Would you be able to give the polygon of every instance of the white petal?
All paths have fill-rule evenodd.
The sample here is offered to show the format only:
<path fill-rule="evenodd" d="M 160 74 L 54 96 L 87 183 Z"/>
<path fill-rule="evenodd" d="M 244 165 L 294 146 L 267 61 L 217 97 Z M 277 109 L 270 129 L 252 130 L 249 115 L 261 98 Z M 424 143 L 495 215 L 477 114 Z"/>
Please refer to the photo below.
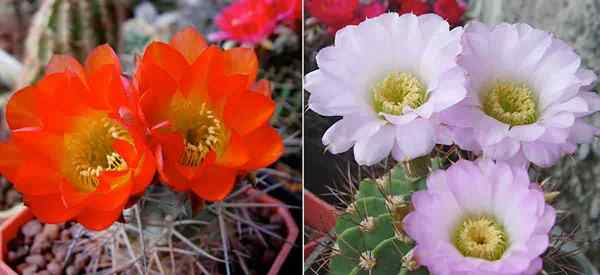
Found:
<path fill-rule="evenodd" d="M 423 119 L 417 119 L 412 122 L 401 126 L 396 126 L 396 141 L 403 154 L 406 159 L 395 159 L 398 161 L 407 161 L 430 153 L 435 145 L 435 131 L 434 127 L 430 121 Z"/>
<path fill-rule="evenodd" d="M 584 112 L 578 112 L 577 117 L 588 115 L 594 112 L 600 111 L 600 95 L 599 95 L 595 92 L 579 92 L 579 97 L 583 99 L 587 104 L 588 105 L 588 109 Z"/>
<path fill-rule="evenodd" d="M 509 130 L 509 136 L 515 139 L 522 141 L 533 141 L 539 139 L 543 135 L 545 131 L 545 127 L 540 126 L 536 123 L 533 124 L 514 126 Z"/>
<path fill-rule="evenodd" d="M 368 137 L 363 137 L 357 141 L 354 147 L 354 153 L 356 161 L 360 165 L 372 165 L 378 163 L 389 155 L 394 144 L 394 127 L 390 125 L 385 125 L 379 129 L 376 133 Z"/>
<path fill-rule="evenodd" d="M 553 143 L 562 143 L 566 142 L 566 141 L 569 136 L 569 128 L 557 128 L 549 127 L 551 128 L 546 128 L 544 135 L 541 136 L 539 140 L 544 142 Z"/>
<path fill-rule="evenodd" d="M 499 142 L 508 135 L 509 125 L 501 122 L 486 115 L 479 117 L 479 121 L 476 122 L 476 126 L 475 128 L 477 132 L 476 137 L 479 143 L 483 146 L 489 146 L 495 144 Z"/>
<path fill-rule="evenodd" d="M 520 149 L 520 143 L 516 140 L 508 137 L 495 144 L 489 146 L 483 147 L 483 152 L 485 157 L 488 157 L 494 159 L 503 160 L 507 160 L 513 157 Z"/>
<path fill-rule="evenodd" d="M 600 134 L 600 129 L 597 128 L 587 123 L 582 119 L 576 119 L 575 123 L 571 129 L 570 137 L 569 138 L 573 141 L 580 144 L 584 144 L 591 143 L 593 140 L 594 136 Z"/>
<path fill-rule="evenodd" d="M 575 116 L 571 113 L 563 112 L 547 118 L 541 121 L 542 124 L 548 127 L 565 128 L 572 126 L 574 122 L 575 118 Z"/>
<path fill-rule="evenodd" d="M 322 138 L 322 142 L 326 147 L 329 152 L 336 154 L 344 152 L 351 148 L 354 143 L 354 141 L 350 139 L 346 128 L 344 128 L 344 123 L 347 122 L 342 119 L 333 124 L 324 134 Z"/>
<path fill-rule="evenodd" d="M 562 154 L 561 153 L 560 146 L 555 144 L 538 142 L 533 142 L 529 143 L 523 143 L 522 148 L 523 152 L 528 160 L 541 167 L 549 167 L 555 164 L 560 158 Z"/>
<path fill-rule="evenodd" d="M 438 144 L 451 145 L 453 142 L 452 133 L 448 127 L 449 126 L 438 124 L 435 129 L 436 133 L 435 143 Z"/>
<path fill-rule="evenodd" d="M 382 113 L 379 115 L 383 115 L 387 121 L 391 122 L 393 124 L 397 125 L 401 125 L 406 124 L 413 121 L 418 116 L 415 112 L 410 112 L 405 114 L 399 115 L 394 115 Z"/>
<path fill-rule="evenodd" d="M 588 112 L 588 105 L 585 99 L 581 96 L 577 96 L 565 102 L 561 102 L 556 104 L 553 104 L 549 106 L 544 110 L 541 118 L 544 119 L 544 118 L 553 116 L 558 113 L 563 112 L 580 113 L 584 113 Z"/>
<path fill-rule="evenodd" d="M 335 154 L 345 152 L 359 139 L 370 136 L 377 131 L 385 122 L 375 118 L 366 116 L 347 116 L 333 124 L 325 133 L 322 138 L 322 142 L 326 146 L 328 151 Z"/>

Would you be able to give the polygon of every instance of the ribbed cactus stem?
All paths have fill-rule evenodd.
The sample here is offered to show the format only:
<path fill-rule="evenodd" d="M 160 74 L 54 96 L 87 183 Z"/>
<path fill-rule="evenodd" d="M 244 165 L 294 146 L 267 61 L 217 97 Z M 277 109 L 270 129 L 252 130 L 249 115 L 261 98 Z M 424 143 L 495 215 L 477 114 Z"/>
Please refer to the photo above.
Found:
<path fill-rule="evenodd" d="M 412 254 L 414 243 L 403 230 L 403 219 L 412 210 L 410 200 L 412 193 L 425 185 L 423 176 L 427 174 L 432 167 L 437 167 L 437 165 L 423 164 L 424 161 L 430 162 L 430 158 L 421 158 L 413 165 L 409 165 L 410 168 L 420 168 L 421 174 L 413 174 L 409 176 L 406 169 L 399 165 L 380 178 L 374 180 L 366 179 L 361 182 L 353 201 L 349 202 L 345 212 L 336 220 L 335 231 L 336 239 L 329 268 L 329 275 L 397 275 L 401 274 L 414 275 L 423 275 L 428 273 L 424 268 L 419 268 Z"/>
<path fill-rule="evenodd" d="M 68 54 L 83 62 L 93 48 L 104 43 L 108 43 L 119 53 L 120 22 L 124 19 L 124 7 L 130 1 L 106 0 L 43 0 L 33 19 L 25 44 L 25 59 L 24 70 L 16 88 L 26 86 L 44 74 L 44 68 L 54 54 Z"/>

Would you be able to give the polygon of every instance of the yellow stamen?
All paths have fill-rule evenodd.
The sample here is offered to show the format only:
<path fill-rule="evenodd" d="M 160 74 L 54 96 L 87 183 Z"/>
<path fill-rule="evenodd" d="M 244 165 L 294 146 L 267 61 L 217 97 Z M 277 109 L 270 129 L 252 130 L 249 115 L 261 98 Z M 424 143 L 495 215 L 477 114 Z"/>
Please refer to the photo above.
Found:
<path fill-rule="evenodd" d="M 537 101 L 534 93 L 526 84 L 520 83 L 501 81 L 497 81 L 488 88 L 488 91 L 482 98 L 483 111 L 488 115 L 504 123 L 514 126 L 530 124 L 536 122 L 538 118 Z"/>
<path fill-rule="evenodd" d="M 208 153 L 213 150 L 217 151 L 221 150 L 222 144 L 226 134 L 223 124 L 211 108 L 205 103 L 194 105 L 191 100 L 180 98 L 174 98 L 171 104 L 171 121 L 176 131 L 184 135 L 185 141 L 185 147 L 184 152 L 180 160 L 180 164 L 192 167 L 200 165 Z"/>
<path fill-rule="evenodd" d="M 400 115 L 405 107 L 408 106 L 414 109 L 422 105 L 426 100 L 426 88 L 418 78 L 412 74 L 404 72 L 400 73 L 395 72 L 390 74 L 384 79 L 376 84 L 372 89 L 373 106 L 376 112 L 396 115 Z"/>
<path fill-rule="evenodd" d="M 465 256 L 479 258 L 491 261 L 499 260 L 508 247 L 508 237 L 503 227 L 493 219 L 485 216 L 480 217 L 470 218 L 466 219 L 459 225 L 454 234 L 454 243 L 457 249 Z"/>
<path fill-rule="evenodd" d="M 64 173 L 79 191 L 86 192 L 93 191 L 99 184 L 99 176 L 105 171 L 122 171 L 127 169 L 127 163 L 112 147 L 115 140 L 120 139 L 133 144 L 133 140 L 125 128 L 117 122 L 103 114 L 92 114 L 84 118 L 80 118 L 75 124 L 72 132 L 64 135 L 64 144 L 66 151 L 66 160 L 63 165 L 63 169 Z"/>

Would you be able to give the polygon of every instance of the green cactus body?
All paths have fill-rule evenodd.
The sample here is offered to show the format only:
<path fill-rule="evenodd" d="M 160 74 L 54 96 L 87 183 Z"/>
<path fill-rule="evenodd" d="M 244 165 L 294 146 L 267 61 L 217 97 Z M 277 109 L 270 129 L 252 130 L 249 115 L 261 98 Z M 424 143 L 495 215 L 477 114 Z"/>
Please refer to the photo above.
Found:
<path fill-rule="evenodd" d="M 390 171 L 386 176 L 376 180 L 366 179 L 361 182 L 355 197 L 355 201 L 350 204 L 344 213 L 339 216 L 336 222 L 335 229 L 336 241 L 334 251 L 334 255 L 330 260 L 329 275 L 416 275 L 429 274 L 424 267 L 418 268 L 407 265 L 406 255 L 413 249 L 414 245 L 406 236 L 402 228 L 402 219 L 410 210 L 410 196 L 413 192 L 424 188 L 426 180 L 406 177 L 404 170 L 399 166 Z M 435 160 L 431 168 L 437 168 L 440 164 Z"/>
<path fill-rule="evenodd" d="M 119 49 L 120 30 L 119 26 L 125 15 L 125 8 L 130 1 L 122 0 L 43 0 L 33 19 L 25 44 L 25 57 L 24 72 L 18 84 L 19 87 L 27 85 L 44 74 L 44 68 L 54 54 L 69 54 L 84 63 L 86 55 L 96 46 L 106 43 L 110 44 L 115 50 Z"/>

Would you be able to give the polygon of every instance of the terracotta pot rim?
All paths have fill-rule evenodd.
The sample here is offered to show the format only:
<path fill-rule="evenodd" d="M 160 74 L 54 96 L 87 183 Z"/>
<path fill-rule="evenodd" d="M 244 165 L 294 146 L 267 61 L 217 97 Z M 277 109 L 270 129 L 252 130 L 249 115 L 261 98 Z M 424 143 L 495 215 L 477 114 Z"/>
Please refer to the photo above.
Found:
<path fill-rule="evenodd" d="M 25 223 L 34 218 L 33 214 L 29 207 L 25 207 L 14 216 L 4 221 L 0 226 L 0 274 L 7 275 L 18 275 L 5 261 L 8 251 L 7 246 L 8 242 L 16 237 L 17 233 Z M 277 207 L 276 214 L 281 216 L 287 229 L 287 235 L 285 240 L 267 275 L 277 275 L 290 252 L 299 234 L 299 229 L 287 208 L 283 207 Z M 260 202 L 272 204 L 282 204 L 282 202 L 265 193 L 258 195 L 254 199 Z M 251 188 L 246 191 L 249 195 L 255 195 L 261 192 L 253 188 Z"/>
<path fill-rule="evenodd" d="M 308 190 L 304 189 L 304 211 L 305 215 L 304 224 L 312 227 L 323 233 L 328 232 L 334 227 L 337 214 L 337 210 L 332 206 Z M 327 237 L 322 235 L 311 240 L 303 246 L 304 258 L 306 260 L 317 246 Z"/>

